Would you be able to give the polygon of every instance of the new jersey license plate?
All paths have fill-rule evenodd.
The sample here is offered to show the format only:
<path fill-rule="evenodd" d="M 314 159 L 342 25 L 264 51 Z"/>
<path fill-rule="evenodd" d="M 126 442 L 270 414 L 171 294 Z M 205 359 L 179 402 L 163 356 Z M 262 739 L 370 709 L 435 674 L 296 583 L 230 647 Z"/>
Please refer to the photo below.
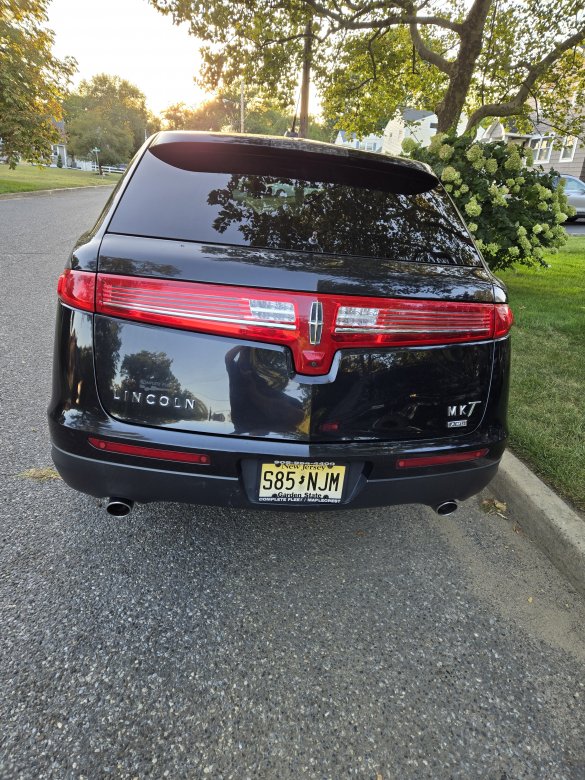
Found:
<path fill-rule="evenodd" d="M 346 467 L 330 463 L 278 462 L 262 464 L 260 477 L 259 500 L 265 502 L 328 503 L 339 503 L 342 496 Z"/>

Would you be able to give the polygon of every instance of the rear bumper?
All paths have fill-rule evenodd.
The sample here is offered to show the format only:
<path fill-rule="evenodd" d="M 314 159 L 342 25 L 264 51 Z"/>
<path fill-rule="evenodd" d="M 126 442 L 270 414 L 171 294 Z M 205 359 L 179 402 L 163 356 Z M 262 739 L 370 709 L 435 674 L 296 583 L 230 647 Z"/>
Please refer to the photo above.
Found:
<path fill-rule="evenodd" d="M 263 503 L 256 502 L 254 485 L 246 481 L 245 468 L 236 476 L 187 472 L 126 463 L 118 463 L 71 453 L 53 445 L 52 456 L 58 471 L 66 483 L 74 489 L 97 497 L 116 496 L 143 503 L 163 501 L 248 508 L 307 511 L 313 509 L 348 509 L 416 503 L 434 507 L 448 500 L 464 500 L 481 491 L 497 473 L 499 460 L 451 470 L 442 469 L 440 473 L 429 473 L 380 479 L 371 479 L 361 472 L 343 502 L 339 504 L 299 504 L 295 505 Z"/>

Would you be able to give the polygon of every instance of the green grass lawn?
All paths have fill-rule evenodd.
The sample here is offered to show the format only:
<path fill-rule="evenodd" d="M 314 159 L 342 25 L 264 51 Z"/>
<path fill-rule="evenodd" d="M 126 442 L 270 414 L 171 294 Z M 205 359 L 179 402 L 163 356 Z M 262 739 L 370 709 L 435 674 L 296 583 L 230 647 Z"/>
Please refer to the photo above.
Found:
<path fill-rule="evenodd" d="M 55 168 L 43 168 L 21 163 L 14 170 L 10 170 L 7 165 L 0 165 L 0 194 L 28 191 L 96 185 L 110 185 L 116 182 L 121 177 L 117 174 L 107 174 L 102 176 L 89 172 Z"/>
<path fill-rule="evenodd" d="M 546 259 L 551 268 L 534 270 L 525 269 L 509 270 L 498 274 L 508 287 L 515 318 L 512 340 L 513 347 L 510 410 L 511 448 L 523 459 L 549 484 L 581 510 L 585 510 L 585 238 L 571 236 L 563 251 Z"/>

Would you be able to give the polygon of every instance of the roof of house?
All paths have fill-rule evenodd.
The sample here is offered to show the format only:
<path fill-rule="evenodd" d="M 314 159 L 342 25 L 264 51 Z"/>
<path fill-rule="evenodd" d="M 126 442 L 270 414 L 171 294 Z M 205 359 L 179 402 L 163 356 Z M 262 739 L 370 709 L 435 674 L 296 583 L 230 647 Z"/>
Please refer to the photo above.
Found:
<path fill-rule="evenodd" d="M 402 111 L 402 117 L 404 121 L 419 121 L 423 119 L 433 115 L 433 111 L 424 110 L 420 110 L 409 108 L 403 108 Z"/>

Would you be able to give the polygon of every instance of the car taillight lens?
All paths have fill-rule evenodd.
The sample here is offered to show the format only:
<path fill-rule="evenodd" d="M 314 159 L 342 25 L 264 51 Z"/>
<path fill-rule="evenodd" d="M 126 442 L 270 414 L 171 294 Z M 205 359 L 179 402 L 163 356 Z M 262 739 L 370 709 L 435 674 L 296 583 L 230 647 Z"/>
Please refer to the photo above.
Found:
<path fill-rule="evenodd" d="M 494 326 L 494 338 L 500 338 L 505 336 L 509 333 L 514 321 L 513 312 L 507 304 L 496 304 L 494 307 L 494 315 L 495 319 Z"/>
<path fill-rule="evenodd" d="M 88 311 L 95 311 L 95 299 L 96 277 L 95 273 L 66 269 L 59 278 L 57 291 L 60 299 L 66 305 Z"/>
<path fill-rule="evenodd" d="M 373 339 L 373 343 L 410 344 L 419 343 L 432 344 L 492 338 L 494 323 L 494 309 L 493 305 L 429 301 L 394 300 L 387 302 L 377 302 L 374 307 L 339 306 L 333 335 L 336 341 L 340 334 L 344 341 L 363 344 L 365 336 Z"/>
<path fill-rule="evenodd" d="M 285 331 L 294 332 L 298 330 L 296 310 L 290 295 L 230 286 L 194 283 L 109 275 L 98 275 L 96 311 L 106 314 L 150 323 L 206 332 L 230 335 L 254 335 L 269 340 L 271 331 Z"/>
<path fill-rule="evenodd" d="M 65 271 L 59 282 L 59 296 L 69 305 L 118 318 L 206 333 L 288 346 L 292 351 L 297 372 L 308 375 L 323 375 L 329 372 L 335 351 L 344 348 L 427 346 L 488 340 L 505 336 L 512 325 L 512 313 L 506 304 L 382 298 L 271 290 L 235 286 L 107 274 L 93 274 L 77 271 Z"/>

